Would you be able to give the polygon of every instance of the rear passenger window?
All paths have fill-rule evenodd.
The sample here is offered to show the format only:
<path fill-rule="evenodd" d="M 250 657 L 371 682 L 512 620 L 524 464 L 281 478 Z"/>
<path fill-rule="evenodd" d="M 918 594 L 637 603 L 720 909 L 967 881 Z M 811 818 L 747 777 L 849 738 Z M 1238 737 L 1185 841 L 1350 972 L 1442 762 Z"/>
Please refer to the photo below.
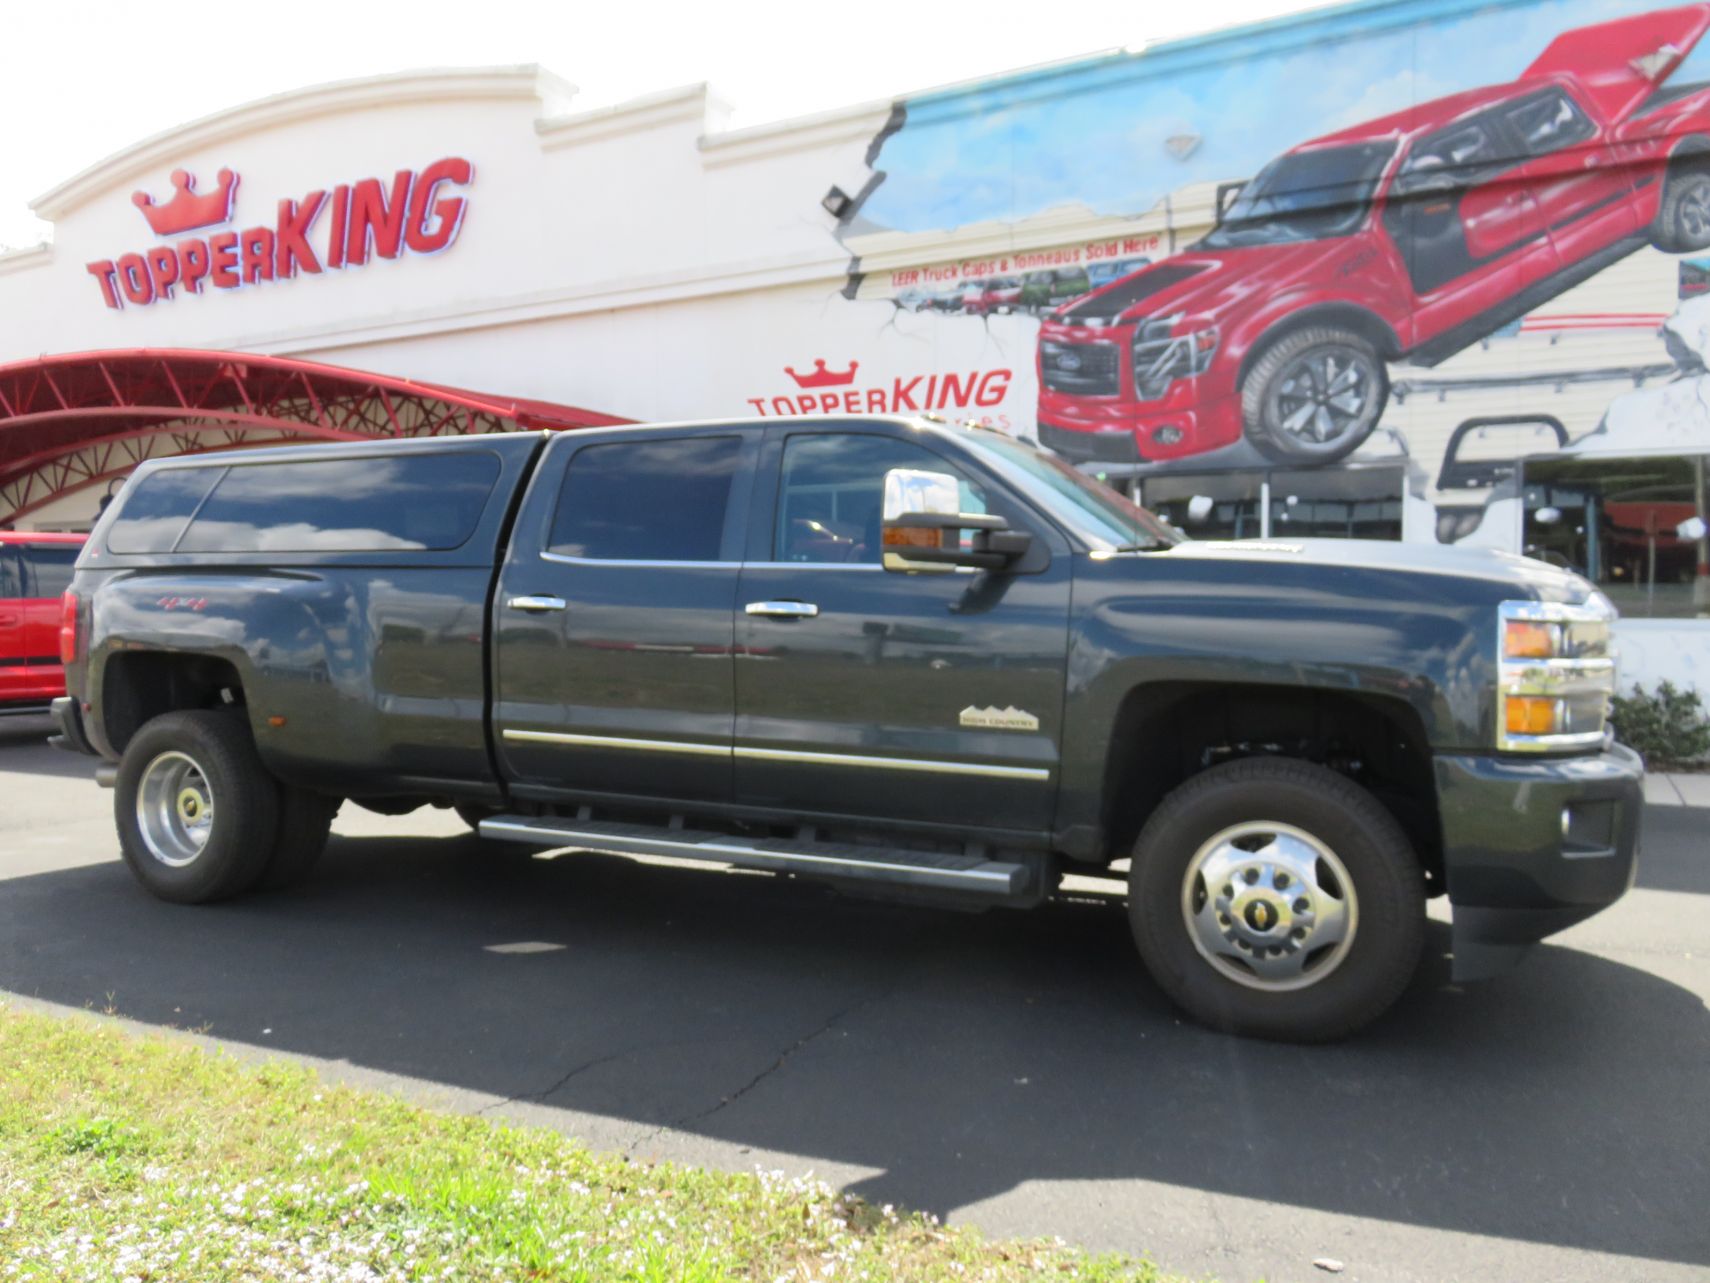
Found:
<path fill-rule="evenodd" d="M 232 466 L 215 487 L 174 550 L 181 552 L 347 552 L 456 549 L 473 534 L 501 469 L 498 457 L 490 452 L 458 451 L 439 454 L 356 457 Z"/>
<path fill-rule="evenodd" d="M 729 498 L 740 455 L 740 437 L 708 437 L 639 440 L 585 447 L 572 457 L 562 486 L 547 545 L 555 553 L 597 560 L 720 561 Z"/>
<path fill-rule="evenodd" d="M 80 551 L 80 546 L 63 544 L 47 545 L 38 544 L 25 546 L 25 559 L 32 572 L 31 595 L 36 598 L 59 598 L 70 585 L 75 562 Z"/>
<path fill-rule="evenodd" d="M 217 467 L 178 468 L 155 472 L 135 483 L 126 494 L 118 516 L 107 537 L 107 551 L 120 554 L 160 553 L 171 551 L 182 535 L 190 517 L 225 469 Z"/>

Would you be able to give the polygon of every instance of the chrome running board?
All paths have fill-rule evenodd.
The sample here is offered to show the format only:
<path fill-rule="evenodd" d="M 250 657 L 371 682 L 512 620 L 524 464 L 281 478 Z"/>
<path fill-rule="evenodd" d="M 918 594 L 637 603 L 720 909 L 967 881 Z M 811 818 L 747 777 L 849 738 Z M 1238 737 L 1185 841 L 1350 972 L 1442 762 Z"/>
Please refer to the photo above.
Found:
<path fill-rule="evenodd" d="M 998 900 L 1017 898 L 1029 890 L 1030 871 L 1024 864 L 990 861 L 979 857 L 790 839 L 752 839 L 711 832 L 623 823 L 504 815 L 480 821 L 479 834 L 485 838 L 606 853 L 668 857 L 837 879 L 850 879 L 981 894 Z"/>

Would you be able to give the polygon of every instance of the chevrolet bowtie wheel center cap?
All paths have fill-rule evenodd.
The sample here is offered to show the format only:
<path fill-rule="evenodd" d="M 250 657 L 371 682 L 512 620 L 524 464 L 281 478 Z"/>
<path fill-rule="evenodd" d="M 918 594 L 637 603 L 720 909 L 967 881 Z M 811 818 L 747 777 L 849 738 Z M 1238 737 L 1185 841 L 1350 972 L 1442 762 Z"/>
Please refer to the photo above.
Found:
<path fill-rule="evenodd" d="M 1222 974 L 1246 986 L 1270 990 L 1298 989 L 1317 983 L 1339 966 L 1352 942 L 1357 915 L 1352 881 L 1335 853 L 1321 840 L 1291 825 L 1256 821 L 1228 828 L 1204 843 L 1190 860 L 1183 886 L 1183 915 L 1196 950 Z"/>

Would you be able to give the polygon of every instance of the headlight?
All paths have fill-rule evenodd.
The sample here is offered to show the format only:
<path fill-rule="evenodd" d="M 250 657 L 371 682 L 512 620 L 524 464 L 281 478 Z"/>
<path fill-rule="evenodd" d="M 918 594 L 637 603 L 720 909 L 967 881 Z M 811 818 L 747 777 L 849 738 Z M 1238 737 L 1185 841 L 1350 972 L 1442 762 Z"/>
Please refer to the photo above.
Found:
<path fill-rule="evenodd" d="M 1603 743 L 1610 699 L 1616 689 L 1616 671 L 1611 642 L 1612 608 L 1599 593 L 1583 606 L 1509 600 L 1499 607 L 1499 684 L 1496 736 L 1497 748 L 1512 751 L 1546 752 L 1593 748 Z"/>
<path fill-rule="evenodd" d="M 1219 343 L 1219 333 L 1215 325 L 1177 335 L 1172 332 L 1183 319 L 1183 312 L 1146 321 L 1138 329 L 1132 350 L 1136 393 L 1143 400 L 1159 400 L 1175 380 L 1203 373 L 1207 369 Z"/>

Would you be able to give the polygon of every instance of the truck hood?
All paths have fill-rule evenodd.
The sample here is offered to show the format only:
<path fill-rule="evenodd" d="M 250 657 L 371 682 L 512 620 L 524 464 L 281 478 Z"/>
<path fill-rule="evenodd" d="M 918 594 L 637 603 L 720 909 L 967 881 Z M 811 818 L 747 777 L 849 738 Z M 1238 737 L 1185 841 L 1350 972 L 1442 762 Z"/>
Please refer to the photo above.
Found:
<path fill-rule="evenodd" d="M 1204 560 L 1401 573 L 1406 575 L 1450 577 L 1466 581 L 1479 581 L 1519 598 L 1574 604 L 1584 603 L 1596 589 L 1579 575 L 1530 558 L 1489 549 L 1368 540 L 1319 539 L 1261 541 L 1185 541 L 1162 553 L 1142 555 L 1179 560 Z"/>
<path fill-rule="evenodd" d="M 1321 240 L 1240 246 L 1221 249 L 1191 249 L 1119 279 L 1062 308 L 1049 319 L 1068 326 L 1120 324 L 1144 316 L 1161 316 L 1180 312 L 1213 318 L 1239 306 L 1251 307 L 1254 301 L 1301 279 L 1321 276 L 1326 262 L 1357 251 L 1358 237 L 1338 237 Z"/>

